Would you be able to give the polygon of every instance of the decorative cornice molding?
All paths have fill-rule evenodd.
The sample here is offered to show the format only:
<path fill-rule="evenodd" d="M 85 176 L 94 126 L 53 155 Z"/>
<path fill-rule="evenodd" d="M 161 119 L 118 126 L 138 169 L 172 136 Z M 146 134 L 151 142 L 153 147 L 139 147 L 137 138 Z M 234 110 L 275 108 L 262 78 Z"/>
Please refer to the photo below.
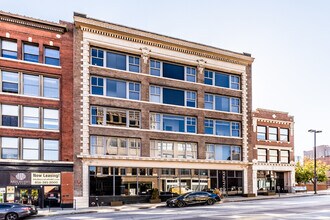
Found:
<path fill-rule="evenodd" d="M 141 50 L 141 57 L 143 60 L 146 65 L 148 62 L 148 58 L 149 60 L 151 50 L 150 50 L 146 47 L 140 48 Z"/>
<path fill-rule="evenodd" d="M 43 30 L 57 32 L 62 34 L 67 31 L 67 26 L 63 24 L 59 24 L 51 22 L 27 17 L 13 14 L 0 11 L 0 21 L 3 22 L 13 23 L 16 24 L 30 27 L 34 28 L 43 29 Z"/>
<path fill-rule="evenodd" d="M 254 58 L 241 54 L 205 45 L 191 42 L 179 39 L 153 33 L 123 26 L 110 23 L 93 19 L 74 16 L 75 26 L 80 26 L 83 31 L 94 33 L 120 39 L 143 44 L 179 52 L 198 56 L 230 63 L 242 65 L 247 65 L 253 62 Z"/>

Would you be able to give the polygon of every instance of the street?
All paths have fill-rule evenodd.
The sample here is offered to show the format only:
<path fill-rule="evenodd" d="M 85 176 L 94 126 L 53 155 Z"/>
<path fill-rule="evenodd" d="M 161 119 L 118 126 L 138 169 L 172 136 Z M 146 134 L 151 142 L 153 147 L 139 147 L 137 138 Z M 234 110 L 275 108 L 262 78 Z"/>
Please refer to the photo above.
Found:
<path fill-rule="evenodd" d="M 114 211 L 110 212 L 82 214 L 47 217 L 29 218 L 32 219 L 47 220 L 46 219 L 76 220 L 93 219 L 97 220 L 116 219 L 134 219 L 138 220 L 153 219 L 234 219 L 251 219 L 255 220 L 266 219 L 330 219 L 330 195 L 320 195 L 318 196 L 273 199 L 261 200 L 256 200 L 241 202 L 234 202 L 218 204 L 211 206 L 204 205 L 200 206 L 193 206 L 181 208 L 175 208 L 161 207 L 152 209 L 148 209 L 120 212 L 122 211 Z"/>

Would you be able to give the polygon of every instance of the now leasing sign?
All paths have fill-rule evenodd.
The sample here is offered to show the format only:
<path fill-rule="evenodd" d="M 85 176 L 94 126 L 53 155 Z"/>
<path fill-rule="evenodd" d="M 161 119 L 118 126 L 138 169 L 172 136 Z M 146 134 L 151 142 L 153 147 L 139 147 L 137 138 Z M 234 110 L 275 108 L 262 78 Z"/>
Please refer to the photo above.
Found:
<path fill-rule="evenodd" d="M 31 173 L 31 184 L 34 185 L 60 185 L 61 183 L 61 174 L 59 173 Z"/>

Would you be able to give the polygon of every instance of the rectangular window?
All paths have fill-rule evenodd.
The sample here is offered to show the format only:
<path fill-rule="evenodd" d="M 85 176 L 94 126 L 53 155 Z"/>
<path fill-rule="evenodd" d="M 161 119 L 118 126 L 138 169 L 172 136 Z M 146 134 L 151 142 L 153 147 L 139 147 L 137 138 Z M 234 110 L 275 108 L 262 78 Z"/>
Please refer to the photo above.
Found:
<path fill-rule="evenodd" d="M 163 130 L 166 131 L 183 132 L 185 132 L 185 126 L 184 117 L 182 116 L 164 115 L 163 116 Z"/>
<path fill-rule="evenodd" d="M 276 150 L 269 150 L 269 162 L 274 163 L 278 163 L 278 151 Z"/>
<path fill-rule="evenodd" d="M 126 98 L 126 82 L 122 81 L 115 80 L 111 79 L 106 79 L 106 95 L 112 97 L 122 98 Z"/>
<path fill-rule="evenodd" d="M 91 107 L 91 124 L 96 125 L 104 125 L 104 108 L 102 107 Z"/>
<path fill-rule="evenodd" d="M 151 157 L 158 158 L 182 158 L 193 159 L 197 159 L 197 144 L 195 143 L 174 142 L 164 141 L 152 140 L 154 141 L 150 141 L 151 151 L 150 153 Z"/>
<path fill-rule="evenodd" d="M 53 98 L 59 98 L 59 79 L 44 77 L 43 78 L 43 93 L 44 97 Z"/>
<path fill-rule="evenodd" d="M 172 64 L 163 62 L 163 77 L 170 78 L 174 79 L 183 80 L 185 79 L 185 75 L 184 66 Z"/>
<path fill-rule="evenodd" d="M 91 64 L 93 65 L 100 66 L 104 66 L 104 51 L 100 49 L 92 48 L 91 51 Z"/>
<path fill-rule="evenodd" d="M 114 155 L 131 156 L 135 156 L 140 157 L 141 155 L 141 140 L 139 139 L 127 138 L 107 137 L 95 136 L 91 136 L 91 142 L 90 151 L 91 155 Z"/>
<path fill-rule="evenodd" d="M 240 137 L 240 133 L 241 127 L 239 122 L 222 121 L 220 120 L 205 119 L 204 124 L 204 130 L 205 134 L 211 134 L 221 136 L 227 136 L 236 137 Z"/>
<path fill-rule="evenodd" d="M 206 159 L 213 160 L 230 160 L 241 161 L 241 148 L 240 146 L 220 145 L 211 144 L 207 144 L 206 146 L 207 150 Z"/>
<path fill-rule="evenodd" d="M 39 62 L 39 47 L 37 45 L 27 44 L 23 44 L 23 58 L 25 61 L 34 62 Z"/>
<path fill-rule="evenodd" d="M 205 94 L 204 97 L 205 109 L 211 109 L 220 111 L 229 112 L 240 113 L 240 99 L 238 98 L 222 96 L 215 95 L 209 94 Z"/>
<path fill-rule="evenodd" d="M 280 153 L 281 151 L 281 163 L 289 163 L 289 151 L 285 150 L 281 150 Z"/>
<path fill-rule="evenodd" d="M 19 74 L 14 72 L 13 72 L 2 71 L 2 92 L 17 93 L 19 92 Z"/>
<path fill-rule="evenodd" d="M 156 76 L 161 76 L 161 62 L 159 61 L 154 60 L 150 60 L 150 74 Z"/>
<path fill-rule="evenodd" d="M 277 128 L 271 127 L 269 127 L 269 140 L 273 141 L 277 141 L 278 139 L 278 133 L 276 132 L 278 132 Z"/>
<path fill-rule="evenodd" d="M 150 102 L 161 103 L 162 103 L 161 96 L 161 91 L 162 91 L 161 87 L 157 86 L 150 86 Z"/>
<path fill-rule="evenodd" d="M 289 140 L 289 129 L 287 129 L 281 128 L 280 131 L 280 141 L 288 142 Z"/>
<path fill-rule="evenodd" d="M 140 128 L 140 123 L 141 119 L 140 116 L 140 112 L 138 111 L 130 111 L 128 112 L 129 116 L 129 127 L 138 128 Z"/>
<path fill-rule="evenodd" d="M 186 67 L 186 81 L 192 82 L 196 82 L 196 68 L 188 67 Z"/>
<path fill-rule="evenodd" d="M 138 57 L 133 56 L 129 56 L 129 71 L 134 72 L 135 72 L 139 73 L 140 71 L 140 58 Z"/>
<path fill-rule="evenodd" d="M 140 100 L 140 85 L 141 84 L 137 83 L 130 82 L 129 85 L 129 99 L 136 100 Z"/>
<path fill-rule="evenodd" d="M 59 141 L 57 140 L 45 140 L 44 139 L 43 144 L 44 152 L 43 150 L 44 160 L 58 161 L 59 159 Z"/>
<path fill-rule="evenodd" d="M 257 126 L 257 139 L 260 140 L 266 140 L 266 127 L 264 126 Z"/>
<path fill-rule="evenodd" d="M 204 131 L 205 129 L 205 134 L 214 134 L 213 127 L 214 127 L 213 120 L 209 119 L 205 119 L 204 124 L 205 128 Z"/>
<path fill-rule="evenodd" d="M 1 56 L 6 58 L 17 59 L 17 43 L 13 41 L 2 40 L 1 43 Z"/>
<path fill-rule="evenodd" d="M 194 117 L 188 117 L 173 115 L 164 115 L 156 113 L 151 113 L 150 118 L 151 122 L 150 123 L 150 129 L 153 130 L 159 130 L 168 131 L 179 132 L 196 133 L 196 118 Z"/>
<path fill-rule="evenodd" d="M 185 105 L 185 95 L 184 97 L 185 92 L 182 90 L 171 89 L 167 88 L 163 88 L 163 103 L 165 104 L 169 104 L 183 106 Z"/>
<path fill-rule="evenodd" d="M 100 77 L 96 77 L 94 76 L 92 77 L 91 78 L 91 93 L 97 95 L 103 95 L 104 93 L 104 79 Z"/>
<path fill-rule="evenodd" d="M 39 128 L 39 108 L 35 107 L 23 107 L 23 127 L 28 128 Z"/>
<path fill-rule="evenodd" d="M 39 160 L 39 140 L 37 139 L 25 139 L 24 137 L 23 142 L 23 159 L 26 160 Z"/>
<path fill-rule="evenodd" d="M 204 83 L 210 85 L 226 88 L 230 88 L 232 89 L 239 90 L 240 88 L 240 76 L 229 74 L 221 72 L 215 72 L 207 70 L 205 70 L 204 73 Z"/>
<path fill-rule="evenodd" d="M 266 154 L 267 150 L 265 149 L 257 149 L 258 159 L 259 162 L 267 162 L 267 152 Z"/>
<path fill-rule="evenodd" d="M 55 48 L 45 47 L 45 52 L 44 50 L 45 56 L 45 61 L 44 59 L 45 64 L 53 65 L 58 66 L 60 66 L 60 52 L 58 48 Z"/>
<path fill-rule="evenodd" d="M 106 54 L 107 55 L 106 60 L 106 67 L 122 70 L 126 70 L 126 55 L 116 53 L 107 51 Z"/>
<path fill-rule="evenodd" d="M 19 157 L 18 148 L 19 150 L 18 143 L 18 138 L 1 137 L 1 150 L 2 148 L 1 157 L 3 159 L 18 159 Z"/>
<path fill-rule="evenodd" d="M 40 90 L 39 86 L 40 82 L 39 80 L 39 76 L 33 75 L 31 75 L 23 74 L 23 94 L 27 95 L 36 96 L 40 96 Z"/>
<path fill-rule="evenodd" d="M 54 109 L 44 109 L 43 120 L 43 127 L 44 129 L 57 130 L 59 129 L 59 111 Z"/>
<path fill-rule="evenodd" d="M 5 126 L 9 126 L 18 127 L 18 106 L 10 105 L 2 105 L 2 125 Z"/>
<path fill-rule="evenodd" d="M 186 106 L 189 107 L 196 107 L 196 92 L 186 91 Z"/>

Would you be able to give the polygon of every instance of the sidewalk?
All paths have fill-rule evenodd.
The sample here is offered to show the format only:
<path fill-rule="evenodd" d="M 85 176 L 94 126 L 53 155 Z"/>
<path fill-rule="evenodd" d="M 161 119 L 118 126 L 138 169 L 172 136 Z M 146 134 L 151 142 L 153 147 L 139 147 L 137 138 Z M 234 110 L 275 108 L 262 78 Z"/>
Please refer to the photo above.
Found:
<path fill-rule="evenodd" d="M 120 206 L 113 206 L 115 207 L 107 206 L 93 207 L 77 209 L 78 210 L 70 209 L 65 209 L 63 210 L 59 208 L 54 208 L 49 211 L 47 208 L 40 210 L 38 215 L 33 217 L 44 217 L 48 216 L 67 215 L 77 214 L 94 213 L 114 212 L 119 211 L 131 211 L 141 209 L 147 209 L 160 208 L 165 207 L 165 203 L 163 201 L 162 203 L 156 204 L 142 203 L 144 204 L 131 204 Z M 271 196 L 246 197 L 236 196 L 224 198 L 222 201 L 223 203 L 236 202 L 246 201 L 259 200 L 274 199 L 285 198 L 302 197 L 315 196 L 330 195 L 330 190 L 323 191 L 318 191 L 318 195 L 313 192 L 288 193 L 278 195 L 278 194 Z"/>

